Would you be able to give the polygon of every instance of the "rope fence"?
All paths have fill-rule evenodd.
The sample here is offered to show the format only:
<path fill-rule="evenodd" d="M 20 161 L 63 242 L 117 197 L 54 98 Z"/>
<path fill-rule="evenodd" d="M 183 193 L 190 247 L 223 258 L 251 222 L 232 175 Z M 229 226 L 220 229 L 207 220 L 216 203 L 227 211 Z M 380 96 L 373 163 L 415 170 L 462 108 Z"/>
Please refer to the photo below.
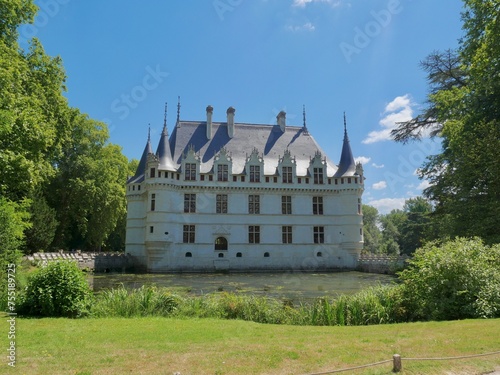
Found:
<path fill-rule="evenodd" d="M 489 356 L 498 355 L 500 354 L 500 351 L 493 352 L 478 354 L 460 356 L 450 357 L 421 358 L 406 358 L 402 357 L 398 354 L 394 354 L 392 359 L 382 361 L 359 366 L 329 371 L 325 372 L 305 374 L 303 375 L 323 375 L 332 374 L 349 371 L 365 368 L 372 367 L 392 362 L 393 364 L 393 372 L 400 372 L 402 369 L 402 361 L 440 361 L 453 360 L 466 359 Z"/>

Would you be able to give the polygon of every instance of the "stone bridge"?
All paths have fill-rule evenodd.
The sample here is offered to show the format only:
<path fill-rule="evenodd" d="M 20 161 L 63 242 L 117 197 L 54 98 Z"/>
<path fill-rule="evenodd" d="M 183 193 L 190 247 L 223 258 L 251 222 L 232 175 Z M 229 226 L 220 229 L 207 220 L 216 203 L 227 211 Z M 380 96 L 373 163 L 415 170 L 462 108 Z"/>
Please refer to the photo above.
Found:
<path fill-rule="evenodd" d="M 360 255 L 358 262 L 357 270 L 364 272 L 372 273 L 387 274 L 393 274 L 398 271 L 403 269 L 406 265 L 407 260 L 411 259 L 408 255 L 396 256 L 380 255 L 370 254 Z"/>
<path fill-rule="evenodd" d="M 61 260 L 68 260 L 76 262 L 81 269 L 87 269 L 96 272 L 126 272 L 133 272 L 135 263 L 131 255 L 120 253 L 95 253 L 73 252 L 52 252 L 48 253 L 36 253 L 32 255 L 26 256 L 24 258 L 32 262 L 40 264 Z"/>

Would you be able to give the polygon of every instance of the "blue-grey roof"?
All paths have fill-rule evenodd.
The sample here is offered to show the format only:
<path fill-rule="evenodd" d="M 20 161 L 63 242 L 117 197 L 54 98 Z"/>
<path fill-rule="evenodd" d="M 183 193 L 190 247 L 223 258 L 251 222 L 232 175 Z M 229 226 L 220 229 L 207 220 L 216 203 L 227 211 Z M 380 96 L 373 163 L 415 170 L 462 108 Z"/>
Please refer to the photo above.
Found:
<path fill-rule="evenodd" d="M 303 176 L 307 175 L 307 170 L 313 157 L 319 151 L 326 160 L 327 164 L 327 175 L 331 177 L 337 172 L 337 167 L 322 150 L 314 139 L 303 127 L 287 126 L 283 133 L 279 126 L 271 125 L 235 123 L 234 128 L 234 138 L 229 137 L 226 123 L 212 123 L 212 138 L 207 140 L 206 131 L 206 122 L 186 121 L 180 121 L 174 129 L 170 138 L 170 147 L 173 153 L 173 163 L 180 165 L 182 158 L 191 147 L 200 158 L 201 164 L 200 173 L 207 173 L 212 169 L 214 156 L 224 147 L 232 159 L 233 167 L 231 171 L 235 174 L 243 173 L 247 157 L 251 154 L 255 147 L 264 160 L 264 174 L 271 175 L 275 173 L 280 157 L 283 157 L 285 150 L 289 150 L 291 157 L 296 159 L 297 166 L 296 173 Z"/>
<path fill-rule="evenodd" d="M 356 166 L 355 162 L 350 145 L 349 139 L 347 134 L 347 130 L 345 130 L 340 162 L 338 166 L 338 169 L 335 175 L 339 177 L 342 176 L 351 176 L 355 174 L 356 170 Z"/>
<path fill-rule="evenodd" d="M 172 155 L 170 147 L 166 125 L 165 124 L 161 135 L 156 154 L 159 160 L 159 169 L 164 170 L 174 171 L 178 168 L 172 160 Z"/>
<path fill-rule="evenodd" d="M 132 177 L 126 182 L 129 183 L 139 183 L 143 181 L 146 168 L 147 161 L 148 155 L 152 153 L 152 150 L 150 141 L 150 137 L 148 135 L 148 140 L 140 160 L 136 171 L 133 177 Z"/>

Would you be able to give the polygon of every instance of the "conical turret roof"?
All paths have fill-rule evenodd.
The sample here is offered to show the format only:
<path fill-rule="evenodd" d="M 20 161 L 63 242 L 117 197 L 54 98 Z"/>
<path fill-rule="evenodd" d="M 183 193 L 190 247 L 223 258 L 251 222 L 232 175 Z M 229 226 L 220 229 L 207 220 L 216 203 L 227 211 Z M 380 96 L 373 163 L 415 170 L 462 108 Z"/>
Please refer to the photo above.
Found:
<path fill-rule="evenodd" d="M 156 155 L 158 156 L 159 160 L 159 169 L 166 170 L 175 171 L 176 169 L 175 165 L 174 165 L 171 152 L 166 124 L 165 123 L 163 129 L 157 149 Z"/>
<path fill-rule="evenodd" d="M 340 161 L 337 172 L 336 172 L 335 176 L 339 177 L 344 176 L 350 176 L 354 175 L 356 171 L 356 167 L 349 140 L 346 126 L 345 113 L 344 115 L 344 137 L 343 144 Z"/>
<path fill-rule="evenodd" d="M 146 170 L 146 167 L 148 155 L 153 153 L 150 140 L 150 132 L 148 132 L 148 138 L 147 143 L 145 147 L 138 166 L 134 176 L 130 178 L 128 182 L 138 182 L 142 181 L 143 178 Z"/>

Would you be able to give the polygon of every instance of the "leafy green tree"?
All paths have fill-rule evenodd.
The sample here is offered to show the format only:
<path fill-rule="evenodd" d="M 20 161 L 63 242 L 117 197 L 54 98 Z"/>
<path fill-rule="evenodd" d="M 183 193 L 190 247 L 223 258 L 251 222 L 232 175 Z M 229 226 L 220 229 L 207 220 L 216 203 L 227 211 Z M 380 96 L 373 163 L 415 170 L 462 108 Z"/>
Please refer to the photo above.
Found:
<path fill-rule="evenodd" d="M 26 240 L 26 253 L 32 253 L 40 251 L 48 251 L 53 241 L 58 224 L 56 217 L 56 210 L 50 207 L 47 202 L 41 191 L 38 191 L 31 199 L 31 203 L 29 208 L 29 212 L 31 216 L 31 227 L 25 230 Z"/>
<path fill-rule="evenodd" d="M 432 235 L 431 228 L 431 221 L 430 216 L 433 210 L 431 203 L 423 197 L 417 197 L 406 200 L 403 210 L 406 214 L 405 220 L 401 223 L 400 230 L 401 235 L 399 241 L 401 253 L 410 255 L 418 248 L 422 246 L 425 242 L 429 240 Z"/>
<path fill-rule="evenodd" d="M 424 191 L 425 196 L 435 202 L 435 211 L 433 215 L 437 223 L 445 221 L 447 225 L 443 227 L 449 236 L 479 236 L 489 243 L 500 242 L 500 205 L 500 155 L 498 151 L 500 146 L 500 24 L 498 20 L 499 0 L 464 0 L 463 27 L 465 34 L 457 51 L 431 54 L 422 65 L 428 73 L 429 86 L 428 105 L 422 114 L 408 122 L 402 124 L 392 133 L 395 139 L 403 142 L 420 137 L 423 131 L 433 127 L 442 138 L 442 153 L 431 156 L 421 169 L 421 175 L 431 182 L 431 186 Z"/>
<path fill-rule="evenodd" d="M 380 229 L 377 227 L 378 221 L 378 210 L 374 207 L 367 205 L 362 205 L 363 219 L 363 224 L 364 246 L 363 250 L 368 253 L 378 253 L 379 249 L 379 244 L 381 237 Z"/>
<path fill-rule="evenodd" d="M 382 227 L 382 237 L 380 243 L 380 252 L 384 254 L 395 255 L 399 255 L 401 251 L 400 240 L 401 242 L 401 232 L 407 217 L 406 213 L 401 210 L 394 209 L 388 214 L 380 216 L 380 220 Z"/>

